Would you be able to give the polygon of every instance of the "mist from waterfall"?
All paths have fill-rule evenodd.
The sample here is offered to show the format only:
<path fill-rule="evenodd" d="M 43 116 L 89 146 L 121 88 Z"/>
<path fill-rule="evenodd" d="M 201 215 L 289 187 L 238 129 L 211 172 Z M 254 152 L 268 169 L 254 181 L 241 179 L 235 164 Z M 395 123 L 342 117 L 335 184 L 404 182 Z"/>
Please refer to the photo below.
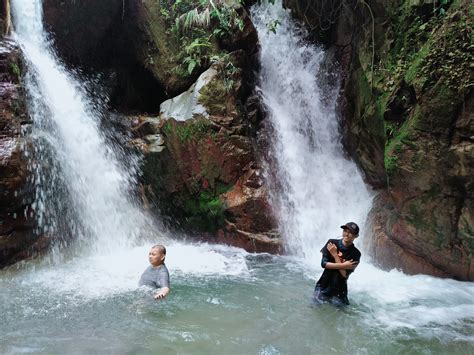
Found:
<path fill-rule="evenodd" d="M 103 252 L 132 245 L 145 225 L 145 218 L 129 193 L 135 184 L 136 160 L 117 146 L 111 147 L 106 138 L 98 129 L 103 112 L 98 100 L 92 101 L 84 89 L 84 84 L 74 78 L 57 59 L 46 36 L 42 22 L 42 5 L 40 0 L 16 0 L 12 2 L 14 37 L 20 44 L 28 65 L 28 70 L 25 78 L 30 112 L 33 119 L 32 136 L 34 140 L 30 167 L 33 173 L 36 190 L 36 198 L 33 206 L 39 225 L 37 233 L 79 241 L 95 252 Z"/>
<path fill-rule="evenodd" d="M 276 166 L 276 174 L 268 174 L 273 205 L 279 218 L 281 231 L 291 252 L 305 258 L 308 263 L 318 264 L 320 257 L 319 250 L 326 240 L 341 235 L 340 226 L 350 221 L 358 222 L 363 236 L 366 217 L 371 204 L 371 196 L 355 164 L 344 156 L 336 107 L 339 84 L 337 75 L 330 74 L 325 61 L 326 55 L 323 50 L 304 41 L 304 33 L 292 20 L 289 12 L 283 9 L 280 2 L 276 1 L 275 5 L 255 8 L 252 19 L 258 30 L 261 47 L 261 63 L 260 90 L 263 101 L 268 110 L 272 134 L 270 139 L 272 143 L 268 164 Z M 275 33 L 267 27 L 278 20 Z"/>

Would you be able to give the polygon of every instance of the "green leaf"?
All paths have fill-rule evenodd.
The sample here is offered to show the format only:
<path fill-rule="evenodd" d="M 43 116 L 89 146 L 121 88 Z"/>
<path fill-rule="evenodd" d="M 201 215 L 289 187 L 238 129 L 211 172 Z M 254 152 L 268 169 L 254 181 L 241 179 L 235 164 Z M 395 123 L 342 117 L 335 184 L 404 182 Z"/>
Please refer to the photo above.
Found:
<path fill-rule="evenodd" d="M 191 61 L 190 59 L 187 70 L 190 75 L 191 75 L 194 69 L 198 63 L 196 60 L 192 59 Z"/>

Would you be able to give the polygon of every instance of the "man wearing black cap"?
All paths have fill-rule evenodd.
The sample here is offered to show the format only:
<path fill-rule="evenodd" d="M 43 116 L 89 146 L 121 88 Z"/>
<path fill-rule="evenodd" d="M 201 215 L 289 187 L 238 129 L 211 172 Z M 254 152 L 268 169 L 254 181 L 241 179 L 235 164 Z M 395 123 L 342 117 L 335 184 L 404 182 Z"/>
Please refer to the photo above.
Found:
<path fill-rule="evenodd" d="M 360 251 L 353 244 L 354 239 L 358 237 L 359 233 L 359 228 L 357 224 L 353 222 L 349 222 L 340 227 L 343 229 L 342 235 L 342 239 L 330 239 L 321 250 L 322 254 L 321 266 L 325 269 L 322 275 L 316 284 L 313 296 L 313 301 L 317 303 L 322 303 L 329 302 L 338 305 L 349 305 L 347 294 L 347 279 L 356 267 L 360 259 L 361 255 Z"/>

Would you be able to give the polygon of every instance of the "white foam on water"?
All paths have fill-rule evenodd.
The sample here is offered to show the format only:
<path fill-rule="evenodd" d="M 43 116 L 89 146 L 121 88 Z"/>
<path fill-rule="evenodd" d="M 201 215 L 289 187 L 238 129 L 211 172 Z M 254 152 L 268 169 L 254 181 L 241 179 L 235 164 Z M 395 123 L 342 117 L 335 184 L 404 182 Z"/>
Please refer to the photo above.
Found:
<path fill-rule="evenodd" d="M 52 266 L 40 267 L 35 271 L 29 271 L 24 276 L 23 283 L 39 289 L 46 289 L 54 293 L 92 298 L 106 297 L 138 289 L 138 280 L 145 269 L 149 266 L 148 253 L 153 244 L 147 244 L 131 248 L 120 249 L 99 255 L 92 255 L 77 257 L 56 267 Z M 210 245 L 206 243 L 191 245 L 172 242 L 166 245 L 167 253 L 166 264 L 170 272 L 172 282 L 183 275 L 196 277 L 209 276 L 223 277 L 232 276 L 245 276 L 249 273 L 245 260 L 246 252 L 238 248 Z"/>
<path fill-rule="evenodd" d="M 242 249 L 222 245 L 198 244 L 185 244 L 175 243 L 167 247 L 167 265 L 178 273 L 197 276 L 213 275 L 220 276 L 241 276 L 248 275 L 249 271 L 246 264 L 245 257 L 248 253 Z M 170 256 L 175 255 L 175 257 Z"/>
<path fill-rule="evenodd" d="M 351 276 L 349 283 L 352 297 L 355 301 L 369 308 L 373 319 L 381 325 L 390 329 L 399 328 L 417 329 L 433 325 L 440 326 L 451 325 L 466 320 L 474 319 L 474 283 L 432 277 L 425 275 L 407 275 L 397 270 L 388 272 L 380 270 L 369 264 L 361 264 Z"/>

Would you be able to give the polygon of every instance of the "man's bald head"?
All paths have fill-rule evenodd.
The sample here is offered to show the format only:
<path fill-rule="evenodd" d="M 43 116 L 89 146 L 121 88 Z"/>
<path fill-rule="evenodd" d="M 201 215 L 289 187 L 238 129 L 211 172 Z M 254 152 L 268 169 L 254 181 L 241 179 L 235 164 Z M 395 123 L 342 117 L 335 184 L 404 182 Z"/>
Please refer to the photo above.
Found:
<path fill-rule="evenodd" d="M 151 247 L 153 248 L 150 249 L 157 249 L 158 252 L 163 255 L 166 255 L 166 250 L 165 246 L 158 244 L 155 245 Z"/>
<path fill-rule="evenodd" d="M 157 244 L 157 245 L 152 246 L 150 250 L 148 255 L 150 264 L 154 267 L 157 267 L 163 264 L 165 260 L 166 254 L 166 248 L 162 245 Z"/>

